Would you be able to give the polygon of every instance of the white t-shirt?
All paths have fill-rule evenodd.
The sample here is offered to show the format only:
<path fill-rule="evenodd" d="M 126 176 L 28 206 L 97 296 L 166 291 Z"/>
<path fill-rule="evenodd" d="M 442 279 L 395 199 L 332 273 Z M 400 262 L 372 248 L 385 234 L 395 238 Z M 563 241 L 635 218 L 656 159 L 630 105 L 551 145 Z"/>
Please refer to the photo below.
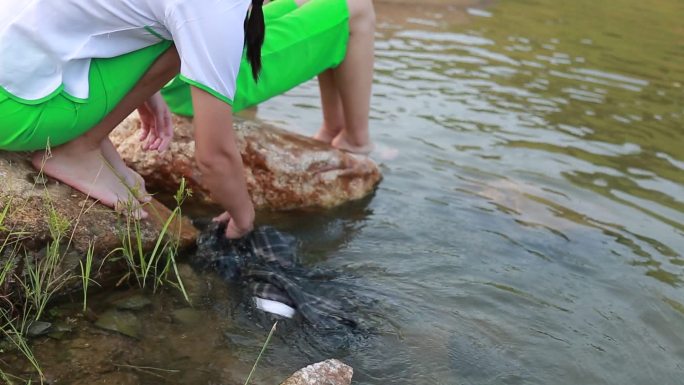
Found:
<path fill-rule="evenodd" d="M 244 20 L 251 0 L 0 0 L 0 87 L 14 96 L 28 102 L 43 100 L 63 90 L 76 99 L 87 99 L 89 92 L 88 78 L 91 59 L 116 57 L 167 40 L 173 40 L 181 58 L 181 78 L 213 94 L 220 99 L 230 103 L 234 97 L 236 80 L 244 44 Z"/>

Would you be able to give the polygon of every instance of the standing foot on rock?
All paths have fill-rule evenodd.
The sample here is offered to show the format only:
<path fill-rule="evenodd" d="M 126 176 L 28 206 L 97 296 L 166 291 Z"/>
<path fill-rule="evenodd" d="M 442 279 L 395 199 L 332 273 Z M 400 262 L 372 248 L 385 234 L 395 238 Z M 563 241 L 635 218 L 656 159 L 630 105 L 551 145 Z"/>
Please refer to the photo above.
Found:
<path fill-rule="evenodd" d="M 341 128 L 330 128 L 324 123 L 319 130 L 313 137 L 315 139 L 321 142 L 329 144 L 333 141 L 335 137 L 339 135 L 342 130 Z"/>
<path fill-rule="evenodd" d="M 344 131 L 343 131 L 335 137 L 330 144 L 334 147 L 340 150 L 351 153 L 359 155 L 368 155 L 372 152 L 374 148 L 373 144 L 369 141 L 364 143 L 358 142 L 353 142 L 346 136 Z"/>
<path fill-rule="evenodd" d="M 32 163 L 37 169 L 42 170 L 45 174 L 70 186 L 97 200 L 103 204 L 125 214 L 138 218 L 147 218 L 147 213 L 141 208 L 140 204 L 120 177 L 114 172 L 113 167 L 106 160 L 99 148 L 88 151 L 70 151 L 65 145 L 52 150 L 51 154 L 36 152 L 32 158 Z"/>
<path fill-rule="evenodd" d="M 354 145 L 341 134 L 332 141 L 331 145 L 340 150 L 358 156 L 369 156 L 373 155 L 373 158 L 386 161 L 392 160 L 398 157 L 399 151 L 395 148 L 379 145 L 377 146 L 372 143 L 364 145 Z"/>

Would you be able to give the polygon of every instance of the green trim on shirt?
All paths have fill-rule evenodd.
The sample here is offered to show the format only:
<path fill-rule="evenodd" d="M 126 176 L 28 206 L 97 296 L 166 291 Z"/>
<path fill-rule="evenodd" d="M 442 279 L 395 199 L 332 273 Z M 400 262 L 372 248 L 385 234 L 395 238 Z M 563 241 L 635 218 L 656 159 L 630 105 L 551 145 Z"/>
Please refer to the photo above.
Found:
<path fill-rule="evenodd" d="M 74 102 L 83 104 L 88 102 L 88 99 L 79 98 L 75 96 L 71 95 L 66 92 L 63 92 L 62 94 L 65 98 Z"/>
<path fill-rule="evenodd" d="M 190 79 L 181 74 L 178 75 L 179 79 L 208 93 L 220 100 L 228 104 L 232 107 L 234 101 L 232 100 L 209 87 L 198 82 Z"/>
<path fill-rule="evenodd" d="M 26 105 L 37 105 L 45 102 L 53 98 L 57 95 L 62 94 L 69 99 L 75 102 L 80 103 L 84 103 L 88 100 L 83 99 L 70 95 L 64 91 L 64 85 L 62 84 L 57 88 L 49 94 L 45 96 L 38 99 L 25 99 L 15 95 L 0 85 L 0 93 L 6 96 L 11 99 Z"/>
<path fill-rule="evenodd" d="M 154 30 L 149 26 L 145 26 L 144 29 L 154 36 L 162 40 L 163 41 L 168 41 L 168 39 L 164 38 L 164 37 Z"/>

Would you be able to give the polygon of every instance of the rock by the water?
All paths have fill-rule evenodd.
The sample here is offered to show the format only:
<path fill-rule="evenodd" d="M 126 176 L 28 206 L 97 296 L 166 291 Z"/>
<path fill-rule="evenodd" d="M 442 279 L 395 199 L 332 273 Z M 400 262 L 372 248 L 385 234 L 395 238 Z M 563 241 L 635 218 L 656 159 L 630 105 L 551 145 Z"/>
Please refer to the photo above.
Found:
<path fill-rule="evenodd" d="M 54 210 L 53 221 L 62 222 L 64 232 L 61 247 L 70 246 L 58 269 L 58 277 L 80 276 L 79 260 L 84 260 L 90 244 L 95 248 L 91 278 L 101 284 L 116 283 L 127 269 L 124 263 L 103 263 L 104 258 L 122 245 L 120 234 L 125 225 L 125 218 L 68 186 L 48 178 L 41 178 L 30 163 L 29 153 L 0 152 L 0 217 L 7 207 L 6 215 L 0 224 L 0 244 L 11 233 L 22 232 L 20 258 L 27 252 L 38 257 L 45 254 L 46 247 L 52 240 L 49 211 Z M 163 226 L 172 211 L 154 200 L 146 208 L 151 217 L 140 222 L 143 251 L 152 251 Z M 180 248 L 193 247 L 198 233 L 188 218 L 182 218 L 169 225 L 176 235 L 180 225 Z M 81 290 L 81 279 L 67 279 L 57 294 Z M 3 289 L 8 293 L 21 291 L 18 280 L 9 279 Z M 9 276 L 21 275 L 22 261 L 18 261 Z M 0 254 L 0 262 L 4 260 Z"/>
<path fill-rule="evenodd" d="M 330 359 L 325 361 L 310 365 L 296 372 L 289 378 L 280 385 L 350 385 L 353 374 L 353 369 L 349 366 L 336 359 Z"/>
<path fill-rule="evenodd" d="M 333 207 L 352 200 L 360 199 L 370 194 L 381 179 L 381 174 L 377 164 L 367 157 L 357 157 L 338 150 L 310 138 L 268 125 L 246 121 L 236 121 L 234 125 L 238 144 L 242 156 L 249 191 L 256 208 L 289 209 L 308 207 Z M 142 151 L 138 136 L 139 117 L 133 113 L 113 133 L 111 137 L 125 161 L 146 179 L 148 190 L 158 192 L 174 192 L 181 177 L 185 177 L 194 193 L 193 198 L 200 202 L 211 203 L 208 189 L 203 185 L 201 176 L 194 161 L 195 147 L 192 122 L 186 118 L 174 117 L 175 136 L 170 149 L 163 153 Z"/>

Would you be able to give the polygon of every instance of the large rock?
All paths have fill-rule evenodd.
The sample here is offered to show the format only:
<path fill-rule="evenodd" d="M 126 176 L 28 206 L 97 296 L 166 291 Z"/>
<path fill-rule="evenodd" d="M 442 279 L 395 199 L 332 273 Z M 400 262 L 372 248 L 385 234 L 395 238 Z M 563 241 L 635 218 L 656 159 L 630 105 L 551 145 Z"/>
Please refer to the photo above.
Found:
<path fill-rule="evenodd" d="M 121 235 L 127 219 L 66 185 L 41 176 L 33 168 L 26 153 L 0 152 L 0 229 L 0 247 L 6 238 L 12 240 L 20 239 L 21 248 L 16 249 L 19 257 L 13 272 L 20 277 L 24 254 L 40 257 L 45 254 L 45 248 L 54 237 L 51 231 L 63 224 L 63 233 L 61 245 L 63 257 L 58 270 L 64 273 L 63 278 L 80 275 L 79 261 L 83 259 L 91 243 L 95 248 L 92 278 L 99 282 L 116 282 L 126 268 L 124 264 L 106 263 L 102 269 L 98 269 L 106 256 L 122 246 Z M 154 200 L 146 209 L 150 214 L 150 218 L 140 222 L 142 249 L 149 252 L 154 247 L 164 223 L 172 211 Z M 183 218 L 172 223 L 169 230 L 180 231 L 180 248 L 186 248 L 194 245 L 197 231 L 188 219 Z M 80 289 L 81 279 L 68 279 L 62 288 L 62 292 Z M 15 244 L 9 243 L 0 254 L 0 266 L 4 266 Z M 0 287 L 0 293 L 13 291 L 12 284 L 18 285 L 17 280 L 10 279 L 5 282 L 6 287 Z M 1 218 L 5 208 L 8 208 L 6 217 Z"/>
<path fill-rule="evenodd" d="M 350 385 L 353 374 L 353 369 L 349 366 L 336 359 L 330 359 L 325 361 L 310 365 L 296 372 L 289 378 L 280 385 Z"/>
<path fill-rule="evenodd" d="M 307 207 L 332 207 L 348 201 L 362 198 L 372 192 L 382 177 L 376 163 L 366 157 L 355 157 L 309 138 L 264 124 L 246 121 L 237 121 L 234 125 L 239 148 L 241 152 L 250 195 L 257 208 L 288 209 Z M 175 137 L 170 149 L 163 153 L 142 151 L 137 132 L 139 119 L 134 113 L 116 129 L 111 137 L 125 161 L 145 178 L 148 190 L 169 193 L 175 191 L 181 177 L 185 177 L 194 193 L 192 198 L 205 203 L 211 202 L 208 189 L 203 185 L 201 176 L 194 161 L 195 146 L 191 121 L 184 118 L 174 117 Z"/>

